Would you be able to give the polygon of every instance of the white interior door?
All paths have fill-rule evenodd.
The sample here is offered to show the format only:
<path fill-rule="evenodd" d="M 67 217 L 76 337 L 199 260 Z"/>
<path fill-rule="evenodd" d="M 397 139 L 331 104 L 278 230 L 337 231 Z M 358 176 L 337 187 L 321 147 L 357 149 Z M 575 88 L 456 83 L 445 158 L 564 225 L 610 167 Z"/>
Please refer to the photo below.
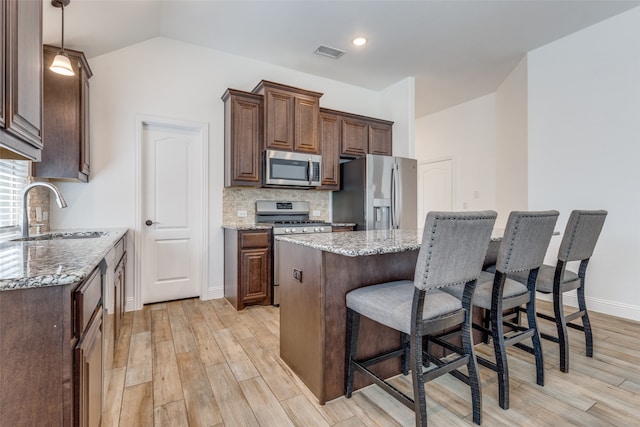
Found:
<path fill-rule="evenodd" d="M 453 174 L 452 159 L 445 159 L 436 161 L 420 163 L 418 166 L 418 216 L 419 214 L 418 225 L 421 228 L 424 224 L 426 214 L 430 211 L 449 211 L 453 210 Z"/>
<path fill-rule="evenodd" d="M 141 298 L 143 304 L 162 301 L 199 296 L 201 289 L 203 223 L 204 207 L 202 190 L 204 183 L 202 162 L 203 146 L 201 134 L 195 128 L 156 123 L 143 123 L 141 138 L 141 214 L 142 220 L 141 229 Z"/>

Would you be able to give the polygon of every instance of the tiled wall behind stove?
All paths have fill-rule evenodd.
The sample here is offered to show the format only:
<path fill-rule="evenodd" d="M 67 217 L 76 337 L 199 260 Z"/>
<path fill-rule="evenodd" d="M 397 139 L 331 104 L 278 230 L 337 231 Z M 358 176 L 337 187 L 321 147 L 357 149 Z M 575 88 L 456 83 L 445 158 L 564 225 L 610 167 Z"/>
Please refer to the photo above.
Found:
<path fill-rule="evenodd" d="M 260 200 L 301 201 L 308 201 L 310 204 L 310 219 L 328 221 L 330 218 L 330 203 L 331 191 L 308 190 L 270 189 L 259 188 L 255 189 L 235 188 L 225 188 L 223 191 L 223 224 L 232 225 L 251 225 L 255 224 L 255 201 Z M 237 211 L 247 211 L 247 217 L 243 218 L 237 216 Z M 320 211 L 320 216 L 313 216 L 313 211 Z"/>

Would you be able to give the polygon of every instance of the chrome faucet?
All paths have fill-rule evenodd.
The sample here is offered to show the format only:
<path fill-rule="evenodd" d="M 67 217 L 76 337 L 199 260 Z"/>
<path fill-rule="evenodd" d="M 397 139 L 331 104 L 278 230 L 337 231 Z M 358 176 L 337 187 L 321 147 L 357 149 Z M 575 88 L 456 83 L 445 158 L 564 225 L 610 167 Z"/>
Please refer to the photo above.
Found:
<path fill-rule="evenodd" d="M 29 231 L 27 197 L 28 193 L 32 188 L 40 186 L 50 189 L 54 193 L 56 197 L 56 202 L 59 208 L 63 208 L 67 207 L 67 204 L 61 193 L 58 188 L 51 184 L 47 182 L 33 182 L 25 187 L 23 191 L 23 211 L 22 230 L 22 234 L 23 238 L 29 238 Z"/>

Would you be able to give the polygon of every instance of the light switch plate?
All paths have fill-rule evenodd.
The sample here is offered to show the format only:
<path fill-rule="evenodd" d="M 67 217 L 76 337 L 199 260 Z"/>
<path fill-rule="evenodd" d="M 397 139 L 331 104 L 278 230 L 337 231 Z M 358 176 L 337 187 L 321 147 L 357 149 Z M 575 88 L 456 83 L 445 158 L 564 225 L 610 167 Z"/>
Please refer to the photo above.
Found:
<path fill-rule="evenodd" d="M 238 210 L 237 213 L 237 217 L 247 217 L 247 211 L 242 210 Z"/>
<path fill-rule="evenodd" d="M 312 212 L 312 216 L 316 217 L 320 216 L 320 212 L 319 210 L 315 210 Z"/>

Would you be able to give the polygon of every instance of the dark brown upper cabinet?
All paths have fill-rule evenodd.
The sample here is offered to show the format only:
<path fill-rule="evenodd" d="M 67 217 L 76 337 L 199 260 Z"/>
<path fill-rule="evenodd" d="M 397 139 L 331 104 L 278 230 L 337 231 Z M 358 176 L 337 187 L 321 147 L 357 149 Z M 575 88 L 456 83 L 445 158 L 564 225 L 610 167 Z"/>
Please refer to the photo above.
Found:
<path fill-rule="evenodd" d="M 386 155 L 391 156 L 392 154 L 392 122 L 370 121 L 368 128 L 368 154 Z"/>
<path fill-rule="evenodd" d="M 224 102 L 225 138 L 225 187 L 236 186 L 262 187 L 263 152 L 267 149 L 322 154 L 321 190 L 340 190 L 340 158 L 356 158 L 367 154 L 392 155 L 392 130 L 393 122 L 319 107 L 320 93 L 262 80 L 250 93 L 229 88 L 221 98 Z"/>
<path fill-rule="evenodd" d="M 50 71 L 48 67 L 60 48 L 46 45 L 43 48 L 44 67 L 43 72 L 43 129 L 42 133 L 44 146 L 41 161 L 33 164 L 33 175 L 37 177 L 64 180 L 88 182 L 90 173 L 90 128 L 89 83 L 92 73 L 83 52 L 66 49 L 75 75 L 71 76 L 64 76 Z"/>
<path fill-rule="evenodd" d="M 341 149 L 340 154 L 341 156 L 354 158 L 363 156 L 367 154 L 392 155 L 392 130 L 393 122 L 384 120 L 350 114 L 351 113 L 338 113 L 341 115 L 342 131 Z"/>
<path fill-rule="evenodd" d="M 222 97 L 224 107 L 225 175 L 225 187 L 232 186 L 241 186 L 260 187 L 262 182 L 261 169 L 262 165 L 261 158 L 263 143 L 263 127 L 262 123 L 263 96 L 255 94 L 232 89 L 228 89 Z"/>
<path fill-rule="evenodd" d="M 319 137 L 319 100 L 323 93 L 314 92 L 268 81 L 262 80 L 251 92 L 264 95 L 264 148 L 280 150 L 320 154 Z"/>
<path fill-rule="evenodd" d="M 340 159 L 340 116 L 338 115 L 321 109 L 320 114 L 320 142 L 323 164 L 322 162 L 321 185 L 320 189 L 329 190 L 339 190 L 340 186 L 340 169 L 339 165 Z"/>
<path fill-rule="evenodd" d="M 0 158 L 24 159 L 39 161 L 42 147 L 42 68 L 43 64 L 42 51 L 42 0 L 26 1 L 0 0 L 0 20 L 2 31 L 0 31 Z"/>

